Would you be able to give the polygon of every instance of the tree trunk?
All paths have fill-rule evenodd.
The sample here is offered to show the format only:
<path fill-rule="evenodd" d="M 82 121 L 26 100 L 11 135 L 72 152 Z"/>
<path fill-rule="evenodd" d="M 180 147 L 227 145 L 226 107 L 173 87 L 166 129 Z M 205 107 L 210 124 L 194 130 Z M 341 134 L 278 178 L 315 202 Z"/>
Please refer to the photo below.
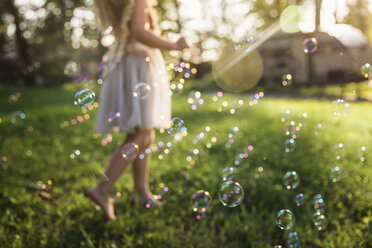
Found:
<path fill-rule="evenodd" d="M 367 28 L 366 27 L 366 16 L 364 14 L 363 10 L 365 10 L 367 9 L 367 5 L 364 0 L 357 0 L 356 6 L 358 11 L 359 27 L 360 30 L 364 33 L 366 33 Z"/>
<path fill-rule="evenodd" d="M 321 14 L 321 10 L 322 0 L 315 0 L 316 9 L 315 24 L 315 30 L 318 31 L 320 30 L 320 26 L 321 20 L 320 18 Z"/>
<path fill-rule="evenodd" d="M 20 28 L 20 18 L 18 10 L 13 1 L 14 0 L 4 0 L 6 1 L 5 6 L 6 8 L 9 12 L 14 18 L 14 23 L 16 27 L 16 41 L 18 53 L 22 68 L 22 71 L 26 86 L 34 86 L 36 81 L 35 78 L 35 74 L 31 59 L 29 52 L 29 45 L 25 38 L 22 35 L 22 31 Z"/>

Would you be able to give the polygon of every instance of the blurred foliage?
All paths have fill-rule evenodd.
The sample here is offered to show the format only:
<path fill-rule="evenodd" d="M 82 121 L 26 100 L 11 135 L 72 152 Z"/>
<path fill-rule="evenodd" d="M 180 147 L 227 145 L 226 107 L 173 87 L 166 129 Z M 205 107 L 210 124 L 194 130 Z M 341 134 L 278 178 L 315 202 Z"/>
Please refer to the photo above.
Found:
<path fill-rule="evenodd" d="M 41 5 L 33 4 L 32 0 L 27 5 L 15 5 L 15 0 L 5 0 L 0 2 L 0 67 L 0 84 L 23 84 L 26 77 L 31 72 L 34 79 L 34 84 L 45 85 L 52 85 L 61 83 L 70 80 L 62 74 L 65 63 L 70 60 L 79 61 L 89 60 L 98 64 L 100 58 L 106 49 L 101 44 L 102 35 L 92 20 L 81 19 L 78 26 L 73 27 L 72 23 L 76 18 L 75 12 L 82 10 L 90 11 L 93 0 L 54 0 L 38 1 Z M 243 35 L 252 35 L 265 29 L 278 20 L 282 10 L 290 4 L 301 4 L 307 0 L 282 0 L 260 1 L 237 0 L 233 1 L 223 0 L 218 4 L 219 9 L 212 9 L 211 1 L 201 1 L 200 18 L 205 21 L 208 25 L 200 25 L 191 17 L 182 12 L 182 6 L 186 3 L 179 0 L 159 0 L 157 8 L 161 22 L 164 28 L 163 36 L 175 40 L 179 32 L 185 31 L 184 26 L 188 26 L 186 35 L 192 36 L 193 48 L 183 53 L 173 51 L 171 54 L 165 53 L 166 58 L 172 60 L 189 60 L 195 64 L 208 60 L 221 51 L 221 47 L 228 42 L 238 39 Z M 359 28 L 372 38 L 371 15 L 367 8 L 368 0 L 352 0 L 348 1 L 349 14 L 343 19 L 335 13 L 337 22 L 345 22 Z M 22 61 L 23 56 L 20 47 L 20 43 L 15 34 L 14 29 L 20 30 L 27 47 L 27 54 L 30 59 L 30 65 L 26 65 Z M 15 14 L 8 10 L 10 5 L 16 6 L 20 22 L 18 26 L 14 26 Z M 30 18 L 28 10 L 32 10 L 38 17 L 34 19 Z M 240 15 L 234 15 L 235 11 L 241 7 Z M 252 24 L 242 25 L 246 21 Z"/>

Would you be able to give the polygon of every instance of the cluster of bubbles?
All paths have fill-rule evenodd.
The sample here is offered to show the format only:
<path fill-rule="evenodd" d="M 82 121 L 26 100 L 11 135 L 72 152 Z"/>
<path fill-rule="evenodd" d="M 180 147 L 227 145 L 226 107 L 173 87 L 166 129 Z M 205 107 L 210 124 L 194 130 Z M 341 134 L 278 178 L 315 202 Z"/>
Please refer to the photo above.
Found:
<path fill-rule="evenodd" d="M 158 141 L 157 143 L 152 145 L 151 148 L 152 149 L 146 149 L 145 152 L 147 154 L 151 153 L 149 152 L 154 152 L 155 156 L 156 157 L 160 160 L 162 160 L 166 155 L 170 154 L 171 149 L 173 145 L 172 142 L 168 141 L 169 142 Z M 140 154 L 138 158 L 142 159 L 144 158 L 144 154 Z"/>
<path fill-rule="evenodd" d="M 102 146 L 107 146 L 110 142 L 111 144 L 113 140 L 113 136 L 111 134 L 107 134 L 106 136 L 102 138 L 101 142 Z"/>
<path fill-rule="evenodd" d="M 12 112 L 12 113 L 10 121 L 13 125 L 18 126 L 19 126 L 23 125 L 26 118 L 26 114 L 24 112 L 20 111 L 16 111 Z"/>
<path fill-rule="evenodd" d="M 197 69 L 191 66 L 190 63 L 184 62 L 179 62 L 178 64 L 170 63 L 168 64 L 166 68 L 168 72 L 169 76 L 170 84 L 170 90 L 173 96 L 178 96 L 182 95 L 184 87 L 184 85 L 187 79 L 191 78 L 196 75 L 197 71 Z"/>
<path fill-rule="evenodd" d="M 370 64 L 368 63 L 367 63 L 361 66 L 361 72 L 362 76 L 366 78 L 366 79 L 370 79 L 372 76 L 372 68 Z"/>
<path fill-rule="evenodd" d="M 226 148 L 231 148 L 231 147 L 235 142 L 235 141 L 238 136 L 239 132 L 239 127 L 235 126 L 231 126 L 233 127 L 230 127 L 229 131 L 227 137 L 228 135 L 228 138 L 226 144 L 225 143 Z"/>
<path fill-rule="evenodd" d="M 196 110 L 200 108 L 204 103 L 204 99 L 201 97 L 201 93 L 198 91 L 191 91 L 187 100 L 187 101 L 191 106 L 191 110 L 195 111 Z"/>
<path fill-rule="evenodd" d="M 120 112 L 110 112 L 108 115 L 107 122 L 113 124 L 118 124 L 120 116 L 121 115 Z"/>
<path fill-rule="evenodd" d="M 347 116 L 347 112 L 350 106 L 349 103 L 346 102 L 342 99 L 338 99 L 333 101 L 332 100 L 332 104 L 334 108 L 334 115 L 337 117 L 345 117 Z"/>
<path fill-rule="evenodd" d="M 287 154 L 288 153 L 294 152 L 296 143 L 296 139 L 298 139 L 301 135 L 302 128 L 307 124 L 308 113 L 302 113 L 297 116 L 297 120 L 294 120 L 291 115 L 291 111 L 288 109 L 282 112 L 281 121 L 284 125 L 284 130 L 286 138 L 284 142 L 284 150 Z"/>
<path fill-rule="evenodd" d="M 166 196 L 169 190 L 169 189 L 164 183 L 160 183 L 158 186 L 157 194 L 153 197 L 157 200 L 161 200 L 165 199 Z"/>
<path fill-rule="evenodd" d="M 77 159 L 80 155 L 81 153 L 79 149 L 76 149 L 72 150 L 72 151 L 69 156 L 71 159 Z"/>
<path fill-rule="evenodd" d="M 314 210 L 312 218 L 312 221 L 317 230 L 321 231 L 326 229 L 327 225 L 327 220 L 324 213 L 325 211 L 324 212 L 325 203 L 321 194 L 318 194 L 313 197 L 313 206 Z"/>
<path fill-rule="evenodd" d="M 361 146 L 360 151 L 361 155 L 360 156 L 360 161 L 363 165 L 364 164 L 367 162 L 367 150 L 366 146 Z"/>
<path fill-rule="evenodd" d="M 293 80 L 293 76 L 290 74 L 286 74 L 282 76 L 282 85 L 285 86 L 289 86 L 291 85 Z"/>
<path fill-rule="evenodd" d="M 17 91 L 13 92 L 9 97 L 8 102 L 11 104 L 15 104 L 13 103 L 19 102 L 17 101 L 21 98 L 22 94 L 21 92 Z"/>
<path fill-rule="evenodd" d="M 6 163 L 8 159 L 7 160 L 7 156 L 4 156 L 0 157 L 0 168 L 5 169 L 7 168 L 7 163 Z"/>
<path fill-rule="evenodd" d="M 61 129 L 67 128 L 70 124 L 74 126 L 78 124 L 78 123 L 82 123 L 90 119 L 90 112 L 97 108 L 98 108 L 99 105 L 98 102 L 93 102 L 95 103 L 91 104 L 85 108 L 82 108 L 81 110 L 81 114 L 73 118 L 69 121 L 67 121 L 67 120 L 59 124 Z"/>

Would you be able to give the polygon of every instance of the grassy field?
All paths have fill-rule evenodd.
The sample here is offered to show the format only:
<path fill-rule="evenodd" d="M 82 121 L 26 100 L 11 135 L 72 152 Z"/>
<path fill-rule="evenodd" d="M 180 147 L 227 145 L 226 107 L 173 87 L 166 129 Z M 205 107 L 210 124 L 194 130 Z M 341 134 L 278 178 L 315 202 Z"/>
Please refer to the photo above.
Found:
<path fill-rule="evenodd" d="M 296 231 L 299 235 L 299 247 L 372 247 L 372 114 L 372 104 L 365 102 L 351 103 L 347 117 L 336 121 L 333 117 L 333 107 L 330 101 L 302 100 L 271 98 L 260 99 L 257 104 L 250 106 L 250 94 L 240 95 L 224 94 L 216 103 L 212 100 L 216 93 L 201 93 L 205 103 L 193 112 L 187 101 L 187 95 L 173 99 L 173 116 L 183 119 L 188 129 L 188 135 L 181 142 L 174 142 L 169 134 L 157 132 L 156 141 L 172 141 L 168 155 L 161 148 L 152 154 L 150 178 L 150 187 L 155 194 L 162 183 L 170 189 L 162 206 L 157 208 L 133 205 L 129 200 L 133 185 L 130 168 L 123 174 L 114 191 L 117 221 L 107 223 L 99 210 L 83 193 L 97 183 L 113 151 L 125 138 L 125 134 L 112 134 L 112 142 L 102 145 L 103 137 L 93 133 L 93 125 L 97 110 L 87 111 L 90 119 L 72 126 L 70 121 L 83 113 L 72 104 L 75 90 L 64 87 L 48 89 L 21 89 L 22 97 L 15 103 L 8 103 L 9 96 L 14 90 L 2 89 L 0 93 L 0 155 L 2 159 L 0 173 L 0 247 L 205 247 L 273 247 L 280 244 L 285 248 L 289 231 Z M 227 166 L 234 166 L 235 155 L 248 145 L 252 145 L 254 149 L 246 164 L 235 166 L 237 172 L 234 179 L 244 187 L 245 195 L 242 204 L 234 208 L 225 207 L 218 201 L 218 189 L 222 182 L 222 170 Z M 294 152 L 284 152 L 285 129 L 281 119 L 284 109 L 291 109 L 291 120 L 303 123 L 302 131 L 296 139 Z M 198 190 L 208 190 L 212 198 L 211 206 L 204 217 L 197 221 L 191 207 L 191 196 Z M 328 223 L 326 230 L 318 231 L 312 223 L 313 206 L 312 199 L 315 194 L 322 194 L 326 204 L 325 213 Z M 291 230 L 283 231 L 275 225 L 276 213 L 281 209 L 290 209 L 297 216 L 295 225 Z M 283 187 L 283 177 L 286 171 L 296 170 L 301 180 L 300 186 L 292 191 Z M 24 123 L 18 126 L 10 123 L 12 111 L 22 110 L 27 115 Z M 342 180 L 334 184 L 330 179 L 330 169 L 338 165 L 342 170 Z M 240 128 L 230 148 L 226 147 L 230 127 Z M 244 101 L 240 114 L 230 114 L 231 107 L 238 98 Z M 334 145 L 344 143 L 344 159 L 337 161 Z M 305 197 L 305 204 L 301 207 L 295 206 L 294 197 L 301 192 Z M 191 149 L 199 149 L 199 154 L 193 158 L 195 163 L 187 161 Z M 361 148 L 364 144 L 368 153 L 366 162 L 361 162 Z M 322 123 L 321 133 L 315 136 L 314 125 Z M 201 132 L 205 133 L 205 138 L 195 143 L 195 136 Z M 309 117 L 299 120 L 298 114 L 307 113 Z M 210 142 L 214 136 L 217 142 Z"/>

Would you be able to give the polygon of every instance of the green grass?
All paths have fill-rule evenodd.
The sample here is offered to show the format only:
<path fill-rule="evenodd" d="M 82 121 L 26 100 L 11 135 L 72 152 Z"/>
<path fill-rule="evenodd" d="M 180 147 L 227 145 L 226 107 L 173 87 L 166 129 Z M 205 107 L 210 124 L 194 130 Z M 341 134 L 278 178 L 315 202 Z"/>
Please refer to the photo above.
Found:
<path fill-rule="evenodd" d="M 133 187 L 130 166 L 116 185 L 115 192 L 121 192 L 122 196 L 115 203 L 118 221 L 108 223 L 91 201 L 84 196 L 84 192 L 97 183 L 109 160 L 112 152 L 125 139 L 125 134 L 113 134 L 113 141 L 106 146 L 102 146 L 101 141 L 104 136 L 96 137 L 93 132 L 93 127 L 96 110 L 91 111 L 91 120 L 61 128 L 61 123 L 69 121 L 82 112 L 72 105 L 74 91 L 73 87 L 46 89 L 21 89 L 22 96 L 16 104 L 8 104 L 8 98 L 13 90 L 3 89 L 0 93 L 0 157 L 7 156 L 7 162 L 0 167 L 0 247 L 226 247 L 272 247 L 279 244 L 286 248 L 286 238 L 289 232 L 281 230 L 275 225 L 275 215 L 279 209 L 291 209 L 297 218 L 293 229 L 300 235 L 300 247 L 372 247 L 372 164 L 369 159 L 363 165 L 360 161 L 360 146 L 365 145 L 371 158 L 372 130 L 372 104 L 364 102 L 351 103 L 348 116 L 335 123 L 332 117 L 333 106 L 329 101 L 264 98 L 254 107 L 249 106 L 249 95 L 239 95 L 225 94 L 217 104 L 211 100 L 215 93 L 203 93 L 206 104 L 196 111 L 191 111 L 186 95 L 173 99 L 173 116 L 183 119 L 188 129 L 188 135 L 180 142 L 174 142 L 169 154 L 162 154 L 164 159 L 158 159 L 159 153 L 153 153 L 151 161 L 150 186 L 153 192 L 157 192 L 159 183 L 163 183 L 170 188 L 162 207 L 146 209 L 142 206 L 132 205 L 128 199 Z M 247 163 L 238 167 L 235 179 L 243 186 L 245 193 L 244 201 L 236 208 L 226 208 L 218 201 L 218 189 L 222 182 L 221 174 L 224 167 L 233 165 L 235 154 L 248 145 L 254 145 L 253 155 Z M 283 143 L 285 139 L 284 128 L 280 120 L 282 111 L 290 108 L 292 117 L 296 122 L 298 114 L 306 112 L 308 116 L 293 153 L 284 153 Z M 191 207 L 191 196 L 199 189 L 210 191 L 213 201 L 204 218 L 196 220 Z M 316 194 L 322 194 L 326 203 L 325 213 L 329 224 L 324 232 L 316 230 L 311 221 L 313 210 L 311 199 Z M 333 146 L 341 142 L 345 145 L 345 156 L 340 165 L 344 176 L 339 183 L 332 183 L 329 178 L 330 169 L 337 165 Z M 292 190 L 283 189 L 283 175 L 290 170 L 296 170 L 302 179 L 299 188 Z M 232 103 L 235 99 L 244 99 L 241 115 L 230 115 L 229 106 L 220 113 L 216 111 L 222 100 Z M 10 123 L 11 112 L 22 109 L 27 116 L 24 125 L 15 126 Z M 231 126 L 239 126 L 239 131 L 232 148 L 226 149 L 227 136 Z M 27 186 L 36 184 L 45 185 L 52 198 L 47 199 Z M 191 148 L 198 148 L 200 152 L 193 166 L 186 160 Z M 294 196 L 300 192 L 304 193 L 306 204 L 299 208 L 294 205 Z M 204 132 L 208 138 L 195 145 L 191 142 L 199 132 Z M 172 141 L 169 135 L 157 132 L 157 141 Z M 322 135 L 315 136 L 313 126 L 322 122 Z M 71 160 L 70 155 L 74 149 L 79 149 L 81 153 L 77 158 Z M 213 135 L 218 141 L 209 148 L 205 145 Z M 210 127 L 210 132 L 205 131 L 206 126 Z"/>

